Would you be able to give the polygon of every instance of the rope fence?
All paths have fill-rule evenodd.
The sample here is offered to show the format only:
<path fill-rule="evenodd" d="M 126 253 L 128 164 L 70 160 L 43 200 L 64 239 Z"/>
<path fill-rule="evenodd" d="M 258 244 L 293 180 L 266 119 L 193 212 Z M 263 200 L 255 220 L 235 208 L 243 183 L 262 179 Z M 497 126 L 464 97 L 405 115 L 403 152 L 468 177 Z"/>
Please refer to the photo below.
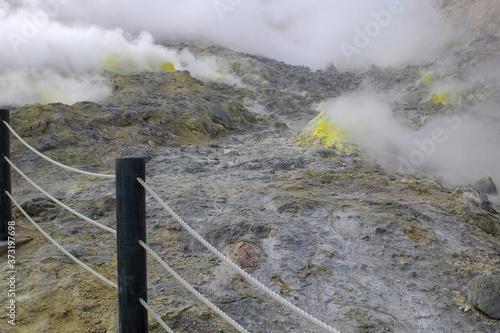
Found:
<path fill-rule="evenodd" d="M 93 224 L 100 228 L 116 235 L 116 230 L 106 226 L 76 211 L 70 207 L 66 205 L 57 199 L 47 192 L 34 182 L 28 177 L 8 158 L 4 157 L 10 166 L 18 173 L 29 183 L 39 191 L 49 198 L 53 202 L 77 216 L 88 222 Z"/>
<path fill-rule="evenodd" d="M 328 332 L 335 333 L 340 333 L 339 331 L 333 328 L 294 305 L 290 302 L 277 294 L 256 279 L 246 272 L 229 258 L 223 254 L 202 237 L 202 236 L 193 229 L 168 206 L 157 193 L 152 190 L 150 186 L 138 177 L 137 180 L 156 201 L 181 225 L 189 234 L 195 238 L 212 253 L 242 276 L 247 281 L 275 301 L 284 306 L 305 319 Z"/>
<path fill-rule="evenodd" d="M 163 320 L 149 304 L 141 298 L 139 298 L 139 301 L 144 307 L 155 319 L 168 333 L 175 333 Z"/>
<path fill-rule="evenodd" d="M 7 194 L 14 204 L 27 219 L 51 242 L 61 251 L 72 260 L 86 270 L 101 280 L 109 286 L 114 288 L 118 288 L 117 284 L 109 280 L 100 274 L 78 259 L 69 252 L 63 247 L 39 226 L 29 215 L 13 197 L 9 192 L 5 192 Z"/>
<path fill-rule="evenodd" d="M 221 317 L 225 320 L 239 332 L 243 333 L 247 333 L 249 332 L 240 325 L 228 315 L 211 302 L 195 289 L 174 270 L 153 250 L 145 243 L 141 240 L 139 240 L 139 244 L 159 263 L 178 281 L 189 291 L 211 309 Z"/>
<path fill-rule="evenodd" d="M 184 229 L 224 263 L 241 275 L 244 279 L 270 298 L 326 332 L 336 333 L 340 332 L 296 306 L 267 287 L 244 270 L 207 241 L 181 218 L 170 207 L 145 181 L 145 159 L 116 159 L 115 175 L 89 172 L 64 165 L 46 156 L 28 144 L 9 124 L 9 111 L 0 109 L 0 158 L 0 168 L 2 172 L 0 179 L 0 199 L 0 228 L 6 227 L 6 221 L 12 220 L 11 205 L 14 204 L 19 210 L 45 237 L 74 262 L 109 286 L 118 289 L 119 333 L 136 333 L 147 332 L 148 328 L 147 314 L 149 313 L 168 333 L 174 332 L 147 302 L 146 254 L 150 255 L 187 290 L 239 332 L 248 333 L 248 331 L 217 306 L 200 293 L 160 257 L 146 242 L 146 193 L 152 196 Z M 15 170 L 22 178 L 56 204 L 80 218 L 115 235 L 117 242 L 117 257 L 118 283 L 114 283 L 75 257 L 55 240 L 33 220 L 12 195 L 10 177 L 11 169 Z M 92 219 L 78 212 L 62 202 L 43 189 L 18 168 L 10 159 L 9 133 L 13 134 L 24 146 L 40 157 L 53 164 L 66 170 L 89 176 L 116 180 L 116 230 Z M 1 236 L 4 229 L 0 229 Z M 10 200 L 7 205 L 6 198 Z"/>
<path fill-rule="evenodd" d="M 30 145 L 24 140 L 22 138 L 9 124 L 9 123 L 4 120 L 2 122 L 17 139 L 26 147 L 34 153 L 40 157 L 53 164 L 64 169 L 81 174 L 89 176 L 103 178 L 114 179 L 115 177 L 114 175 L 104 174 L 89 172 L 68 166 L 54 160 L 48 157 L 37 150 Z"/>

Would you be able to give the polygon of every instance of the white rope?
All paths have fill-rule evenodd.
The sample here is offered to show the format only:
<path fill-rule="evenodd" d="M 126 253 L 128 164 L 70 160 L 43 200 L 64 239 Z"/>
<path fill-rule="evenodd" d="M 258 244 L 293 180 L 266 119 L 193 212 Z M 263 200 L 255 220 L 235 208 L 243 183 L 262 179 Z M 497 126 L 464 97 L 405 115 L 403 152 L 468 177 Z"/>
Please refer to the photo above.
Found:
<path fill-rule="evenodd" d="M 159 262 L 162 266 L 190 292 L 204 303 L 236 329 L 238 331 L 244 333 L 250 333 L 230 317 L 195 289 L 174 270 L 153 250 L 145 243 L 141 240 L 138 240 L 139 244 Z"/>
<path fill-rule="evenodd" d="M 163 320 L 155 311 L 150 305 L 141 298 L 139 298 L 139 301 L 148 311 L 157 321 L 168 333 L 175 333 Z"/>
<path fill-rule="evenodd" d="M 60 206 L 86 221 L 95 225 L 98 227 L 103 229 L 116 235 L 116 230 L 106 226 L 74 210 L 70 207 L 66 205 L 41 188 L 40 186 L 35 183 L 28 177 L 18 168 L 15 165 L 11 160 L 4 155 L 4 159 L 9 163 L 12 168 L 16 171 L 28 182 L 39 191 L 45 195 L 54 202 Z"/>
<path fill-rule="evenodd" d="M 161 206 L 183 227 L 195 238 L 201 243 L 210 251 L 225 263 L 235 270 L 249 282 L 260 290 L 272 299 L 286 307 L 300 316 L 328 332 L 333 333 L 339 333 L 341 332 L 333 328 L 294 305 L 290 302 L 277 294 L 246 272 L 231 260 L 219 251 L 194 230 L 185 222 L 153 191 L 150 186 L 145 183 L 141 178 L 137 177 L 137 181 L 145 188 L 148 193 L 152 195 Z"/>
<path fill-rule="evenodd" d="M 74 172 L 90 176 L 111 179 L 115 179 L 115 175 L 104 174 L 89 172 L 67 166 L 52 159 L 46 156 L 31 146 L 24 140 L 22 138 L 5 120 L 3 122 L 14 136 L 24 145 L 34 153 L 51 163 L 64 169 Z"/>
<path fill-rule="evenodd" d="M 119 287 L 115 284 L 85 264 L 70 253 L 60 245 L 49 235 L 34 221 L 13 197 L 8 191 L 4 191 L 9 197 L 12 201 L 23 214 L 40 232 L 60 250 L 76 263 L 95 276 L 100 279 L 104 282 L 109 286 L 117 289 Z"/>

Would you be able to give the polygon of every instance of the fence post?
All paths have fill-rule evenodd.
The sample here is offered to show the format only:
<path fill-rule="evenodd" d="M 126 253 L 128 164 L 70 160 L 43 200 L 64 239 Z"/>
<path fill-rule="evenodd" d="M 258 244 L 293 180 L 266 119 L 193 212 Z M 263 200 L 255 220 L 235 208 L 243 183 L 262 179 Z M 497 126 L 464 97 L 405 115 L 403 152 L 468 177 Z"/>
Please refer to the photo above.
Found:
<path fill-rule="evenodd" d="M 5 194 L 5 190 L 11 192 L 11 169 L 9 164 L 5 161 L 4 156 L 10 158 L 10 141 L 8 128 L 3 123 L 3 119 L 9 124 L 9 110 L 4 109 L 0 109 L 0 192 L 0 240 L 6 240 L 8 236 L 8 222 L 12 220 L 12 205 L 9 197 Z"/>
<path fill-rule="evenodd" d="M 139 297 L 147 301 L 146 253 L 137 241 L 140 239 L 146 242 L 146 226 L 145 189 L 137 182 L 136 178 L 145 179 L 145 158 L 121 158 L 116 160 L 115 166 L 116 178 L 117 259 L 118 277 L 118 299 L 119 333 L 146 333 L 148 329 L 148 312 L 139 301 Z"/>

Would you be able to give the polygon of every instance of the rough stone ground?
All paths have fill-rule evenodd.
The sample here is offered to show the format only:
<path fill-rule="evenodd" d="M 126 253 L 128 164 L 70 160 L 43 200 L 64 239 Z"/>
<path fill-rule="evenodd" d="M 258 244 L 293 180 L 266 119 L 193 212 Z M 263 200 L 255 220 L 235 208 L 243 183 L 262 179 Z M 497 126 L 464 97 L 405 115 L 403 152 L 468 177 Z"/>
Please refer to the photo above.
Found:
<path fill-rule="evenodd" d="M 370 83 L 379 89 L 401 89 L 415 82 L 422 70 L 419 66 L 387 71 L 374 68 L 365 73 L 313 72 L 264 58 L 238 54 L 215 47 L 204 51 L 219 55 L 246 85 L 237 87 L 218 82 L 202 82 L 183 72 L 126 74 L 109 73 L 110 84 L 115 87 L 113 96 L 102 102 L 26 106 L 13 111 L 11 124 L 32 144 L 63 163 L 93 171 L 112 173 L 115 157 L 147 156 L 147 181 L 184 219 L 219 249 L 244 265 L 254 276 L 287 299 L 343 332 L 498 332 L 500 323 L 474 309 L 467 311 L 467 282 L 479 275 L 500 273 L 500 234 L 498 214 L 482 208 L 451 188 L 421 177 L 400 174 L 371 163 L 361 154 L 343 152 L 296 141 L 295 134 L 316 116 L 315 104 Z M 117 293 L 67 259 L 15 210 L 19 234 L 32 236 L 34 240 L 16 248 L 18 278 L 16 290 L 17 320 L 15 329 L 1 324 L 6 332 L 117 332 Z M 187 280 L 251 332 L 321 332 L 317 328 L 274 303 L 238 277 L 187 234 L 152 199 L 148 198 L 148 243 Z M 37 221 L 61 244 L 109 279 L 116 281 L 115 241 L 111 235 L 62 211 L 15 175 L 13 181 L 14 195 Z M 33 179 L 65 203 L 107 225 L 114 226 L 114 182 L 79 176 L 56 169 L 13 142 L 12 159 Z M 149 258 L 148 287 L 150 303 L 176 332 L 231 332 L 235 331 L 195 299 Z M 394 106 L 396 116 L 406 109 L 413 127 L 423 123 L 432 106 L 412 105 L 412 99 L 403 93 L 402 102 Z M 0 304 L 8 304 L 6 279 L 1 280 Z M 479 52 L 466 63 L 466 72 L 474 69 L 474 61 L 487 51 Z M 150 317 L 150 332 L 163 331 Z M 6 259 L 1 255 L 0 271 L 6 272 Z M 443 110 L 453 112 L 453 106 L 443 106 Z M 498 197 L 488 196 L 491 201 L 498 202 Z"/>
<path fill-rule="evenodd" d="M 222 143 L 208 147 L 190 145 L 179 148 L 160 148 L 148 164 L 148 180 L 156 191 L 171 204 L 174 209 L 213 244 L 227 253 L 234 244 L 244 241 L 257 245 L 262 251 L 262 259 L 250 270 L 254 276 L 304 309 L 344 332 L 445 332 L 460 329 L 470 332 L 496 332 L 500 324 L 476 311 L 462 312 L 459 307 L 466 304 L 467 284 L 470 279 L 485 272 L 497 272 L 500 262 L 498 238 L 482 231 L 474 220 L 491 216 L 457 201 L 450 190 L 430 181 L 399 175 L 365 163 L 358 157 L 336 156 L 332 151 L 302 147 L 291 140 L 293 132 L 272 130 L 275 134 L 260 140 L 262 133 L 230 137 Z M 18 215 L 20 233 L 32 235 L 35 240 L 18 248 L 18 331 L 55 332 L 116 331 L 116 292 L 73 264 Z M 263 296 L 222 265 L 166 215 L 154 201 L 148 200 L 148 242 L 189 281 L 252 332 L 321 332 Z M 23 201 L 33 198 L 36 205 L 27 205 L 43 226 L 64 245 L 105 276 L 114 280 L 116 273 L 115 244 L 111 235 L 68 215 L 37 195 L 15 178 L 15 194 Z M 232 331 L 213 314 L 195 300 L 154 263 L 149 262 L 149 292 L 151 303 L 177 332 Z M 113 225 L 113 183 L 58 173 L 47 177 L 52 168 L 39 166 L 40 173 L 32 170 L 35 180 L 69 204 L 109 225 Z M 151 331 L 161 331 L 151 318 Z M 43 211 L 35 207 L 46 206 Z"/>

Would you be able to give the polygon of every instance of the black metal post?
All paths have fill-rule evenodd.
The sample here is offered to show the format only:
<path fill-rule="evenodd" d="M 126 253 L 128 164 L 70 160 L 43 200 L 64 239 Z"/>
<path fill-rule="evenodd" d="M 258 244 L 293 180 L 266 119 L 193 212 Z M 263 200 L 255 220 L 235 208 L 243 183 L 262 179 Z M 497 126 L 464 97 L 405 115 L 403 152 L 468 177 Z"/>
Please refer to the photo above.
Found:
<path fill-rule="evenodd" d="M 5 194 L 5 190 L 11 192 L 11 166 L 5 161 L 4 156 L 10 158 L 10 141 L 9 130 L 3 123 L 3 119 L 9 124 L 9 110 L 4 109 L 0 109 L 0 192 L 0 240 L 6 240 L 8 236 L 8 222 L 12 220 L 12 206 L 10 198 Z"/>
<path fill-rule="evenodd" d="M 139 238 L 146 243 L 146 226 L 145 189 L 137 182 L 136 178 L 145 179 L 145 158 L 126 158 L 116 160 L 115 168 L 116 174 L 116 198 L 117 240 L 118 294 L 119 333 L 146 333 L 148 329 L 148 313 L 139 301 L 139 297 L 147 302 L 146 252 L 138 242 Z"/>

